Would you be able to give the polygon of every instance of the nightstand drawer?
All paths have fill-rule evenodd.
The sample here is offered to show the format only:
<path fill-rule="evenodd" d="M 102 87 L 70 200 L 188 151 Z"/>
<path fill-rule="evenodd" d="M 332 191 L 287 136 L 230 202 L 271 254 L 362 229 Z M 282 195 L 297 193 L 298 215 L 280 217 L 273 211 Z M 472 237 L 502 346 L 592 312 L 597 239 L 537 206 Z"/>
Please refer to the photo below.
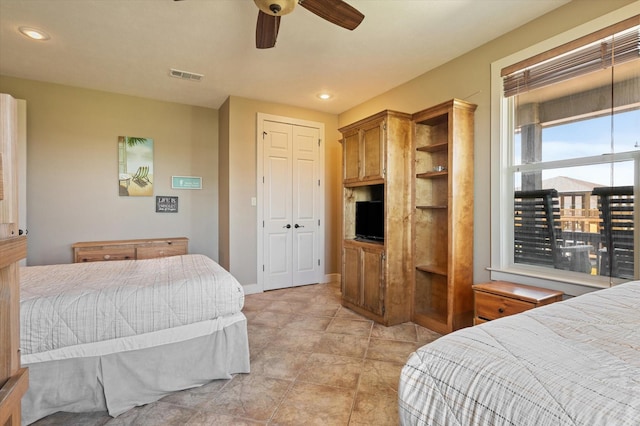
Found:
<path fill-rule="evenodd" d="M 522 312 L 534 308 L 535 304 L 525 302 L 511 298 L 480 292 L 475 292 L 475 300 L 476 316 L 483 319 L 490 320 L 496 319 Z"/>
<path fill-rule="evenodd" d="M 474 285 L 473 286 L 475 301 L 475 308 L 474 325 L 480 324 L 484 322 L 523 312 L 536 307 L 556 302 L 562 300 L 563 292 L 537 287 L 524 285 L 503 281 L 493 281 Z"/>

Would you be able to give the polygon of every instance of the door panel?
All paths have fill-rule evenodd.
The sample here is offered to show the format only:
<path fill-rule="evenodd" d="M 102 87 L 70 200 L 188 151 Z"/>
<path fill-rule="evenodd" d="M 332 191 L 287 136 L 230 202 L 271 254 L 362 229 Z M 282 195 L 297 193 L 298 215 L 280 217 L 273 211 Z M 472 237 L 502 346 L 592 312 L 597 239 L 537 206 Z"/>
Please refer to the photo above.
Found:
<path fill-rule="evenodd" d="M 293 269 L 299 274 L 310 272 L 314 272 L 316 269 L 316 263 L 313 254 L 314 254 L 315 238 L 313 231 L 309 232 L 305 232 L 297 231 L 294 245 L 299 253 L 297 256 L 293 256 L 296 262 Z M 300 282 L 295 282 L 296 285 L 301 284 Z"/>
<path fill-rule="evenodd" d="M 290 285 L 291 271 L 291 266 L 289 260 L 290 256 L 287 256 L 288 252 L 288 246 L 290 246 L 290 234 L 286 233 L 281 233 L 277 234 L 273 233 L 268 236 L 267 248 L 272 255 L 268 256 L 267 264 L 272 283 L 279 283 L 286 287 Z"/>
<path fill-rule="evenodd" d="M 293 214 L 294 231 L 293 261 L 294 268 L 293 275 L 293 285 L 311 284 L 319 282 L 318 247 L 318 225 L 317 221 L 318 213 L 319 184 L 318 180 L 319 172 L 319 132 L 317 128 L 298 126 L 293 126 L 294 141 L 293 145 L 294 183 L 292 196 L 294 209 Z"/>
<path fill-rule="evenodd" d="M 265 290 L 287 287 L 291 285 L 293 275 L 291 258 L 292 232 L 291 198 L 292 182 L 291 158 L 292 154 L 292 136 L 291 127 L 280 123 L 270 122 L 265 122 L 264 153 L 264 204 L 263 208 L 264 228 L 263 244 L 264 258 L 264 286 Z"/>
<path fill-rule="evenodd" d="M 342 295 L 343 299 L 356 305 L 361 305 L 360 294 L 361 294 L 360 287 L 360 249 L 356 247 L 344 246 L 342 260 L 343 258 L 342 273 Z"/>
<path fill-rule="evenodd" d="M 382 316 L 384 303 L 383 296 L 384 293 L 382 287 L 384 272 L 383 255 L 384 249 L 381 247 L 380 249 L 362 248 L 363 278 L 363 306 L 368 310 L 378 315 Z"/>
<path fill-rule="evenodd" d="M 367 180 L 382 179 L 384 175 L 383 171 L 385 166 L 384 163 L 384 145 L 383 141 L 384 135 L 384 121 L 382 121 L 362 130 L 363 134 L 363 162 L 362 180 Z"/>
<path fill-rule="evenodd" d="M 360 155 L 359 150 L 359 134 L 357 131 L 353 131 L 353 133 L 346 135 L 343 141 L 343 182 L 346 183 L 356 182 L 360 179 L 359 172 L 359 159 Z"/>

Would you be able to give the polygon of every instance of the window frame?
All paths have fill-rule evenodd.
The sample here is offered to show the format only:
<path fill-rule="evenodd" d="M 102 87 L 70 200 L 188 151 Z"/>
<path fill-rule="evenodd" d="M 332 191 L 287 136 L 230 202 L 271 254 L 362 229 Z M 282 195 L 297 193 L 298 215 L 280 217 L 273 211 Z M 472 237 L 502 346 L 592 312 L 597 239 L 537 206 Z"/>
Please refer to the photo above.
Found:
<path fill-rule="evenodd" d="M 517 170 L 563 167 L 587 164 L 592 161 L 602 163 L 602 155 L 590 160 L 585 158 L 550 161 L 533 165 L 512 165 L 514 143 L 512 130 L 515 119 L 513 112 L 514 98 L 503 98 L 503 83 L 502 70 L 507 67 L 566 44 L 634 16 L 640 14 L 640 4 L 634 3 L 544 41 L 491 63 L 491 242 L 491 264 L 489 268 L 491 280 L 505 280 L 561 290 L 568 295 L 575 296 L 612 285 L 626 280 L 611 278 L 604 276 L 592 276 L 585 274 L 530 265 L 517 264 L 513 263 L 513 197 L 514 191 L 512 175 Z M 613 162 L 634 159 L 638 162 L 638 155 L 627 153 L 608 155 L 608 161 Z M 634 177 L 634 192 L 640 195 L 640 173 L 636 165 Z M 638 245 L 638 226 L 636 226 L 636 248 Z M 636 214 L 636 223 L 640 222 L 640 214 Z"/>

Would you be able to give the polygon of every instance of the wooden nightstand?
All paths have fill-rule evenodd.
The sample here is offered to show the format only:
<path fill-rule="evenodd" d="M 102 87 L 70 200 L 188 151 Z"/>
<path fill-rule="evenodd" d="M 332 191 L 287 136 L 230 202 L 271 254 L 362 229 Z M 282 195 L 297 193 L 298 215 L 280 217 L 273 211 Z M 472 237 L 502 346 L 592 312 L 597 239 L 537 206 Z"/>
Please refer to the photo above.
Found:
<path fill-rule="evenodd" d="M 495 281 L 473 285 L 475 304 L 474 326 L 485 322 L 525 311 L 540 306 L 556 302 L 562 300 L 563 292 L 537 287 L 529 286 L 503 281 Z"/>

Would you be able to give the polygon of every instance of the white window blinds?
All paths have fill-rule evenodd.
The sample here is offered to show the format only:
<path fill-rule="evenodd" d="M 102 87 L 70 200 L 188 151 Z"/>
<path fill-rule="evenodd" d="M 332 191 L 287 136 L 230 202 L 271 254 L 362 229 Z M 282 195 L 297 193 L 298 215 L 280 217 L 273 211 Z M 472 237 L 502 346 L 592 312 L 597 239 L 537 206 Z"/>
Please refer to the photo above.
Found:
<path fill-rule="evenodd" d="M 636 16 L 592 34 L 502 69 L 504 96 L 508 97 L 553 84 L 626 62 L 640 59 L 640 14 Z"/>

